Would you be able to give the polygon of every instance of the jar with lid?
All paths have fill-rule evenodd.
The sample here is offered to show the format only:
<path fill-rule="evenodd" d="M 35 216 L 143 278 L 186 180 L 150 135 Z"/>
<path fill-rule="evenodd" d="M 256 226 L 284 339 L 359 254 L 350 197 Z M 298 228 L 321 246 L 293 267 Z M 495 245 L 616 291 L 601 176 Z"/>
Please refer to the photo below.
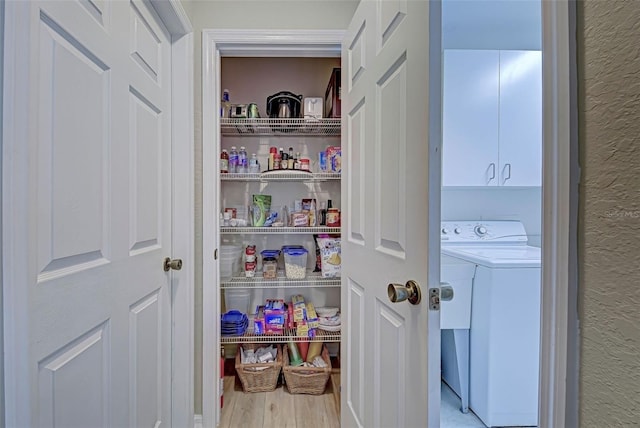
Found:
<path fill-rule="evenodd" d="M 300 161 L 300 169 L 302 170 L 309 171 L 310 169 L 310 160 L 307 158 L 302 158 Z"/>
<path fill-rule="evenodd" d="M 262 262 L 263 268 L 263 277 L 269 279 L 275 279 L 277 276 L 277 259 L 274 257 L 264 257 Z"/>

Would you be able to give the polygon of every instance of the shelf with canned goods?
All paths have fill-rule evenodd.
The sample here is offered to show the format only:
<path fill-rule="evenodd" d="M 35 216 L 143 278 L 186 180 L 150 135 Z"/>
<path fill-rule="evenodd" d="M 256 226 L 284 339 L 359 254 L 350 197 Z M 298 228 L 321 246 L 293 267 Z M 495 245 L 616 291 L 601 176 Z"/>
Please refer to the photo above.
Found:
<path fill-rule="evenodd" d="M 223 136 L 298 136 L 339 137 L 341 132 L 341 122 L 340 118 L 333 119 L 327 118 L 289 118 L 285 119 L 281 118 L 220 118 L 220 128 Z"/>
<path fill-rule="evenodd" d="M 293 279 L 287 278 L 284 271 L 278 271 L 278 277 L 270 279 L 262 277 L 262 271 L 255 271 L 255 277 L 248 277 L 240 276 L 221 281 L 220 288 L 225 289 L 239 289 L 248 288 L 252 289 L 259 288 L 329 288 L 342 286 L 340 277 L 323 278 L 319 272 L 307 272 L 305 278 L 301 279 Z"/>
<path fill-rule="evenodd" d="M 221 336 L 221 344 L 254 343 L 285 343 L 291 341 L 305 341 L 316 342 L 316 341 L 328 343 L 341 341 L 341 335 L 340 331 L 329 331 L 318 329 L 314 337 L 298 336 L 297 337 L 295 329 L 285 329 L 284 334 L 254 334 L 252 330 L 246 332 L 242 335 L 238 336 Z"/>
<path fill-rule="evenodd" d="M 288 173 L 282 174 L 256 173 L 221 173 L 220 176 L 221 181 L 256 182 L 285 182 L 289 181 L 296 182 L 321 182 L 341 179 L 341 173 L 310 173 L 295 171 L 281 170 L 283 172 L 288 171 Z"/>
<path fill-rule="evenodd" d="M 220 234 L 337 234 L 341 233 L 341 227 L 326 227 L 322 226 L 318 227 L 277 227 L 273 226 L 269 227 L 232 227 L 224 226 L 220 228 Z"/>

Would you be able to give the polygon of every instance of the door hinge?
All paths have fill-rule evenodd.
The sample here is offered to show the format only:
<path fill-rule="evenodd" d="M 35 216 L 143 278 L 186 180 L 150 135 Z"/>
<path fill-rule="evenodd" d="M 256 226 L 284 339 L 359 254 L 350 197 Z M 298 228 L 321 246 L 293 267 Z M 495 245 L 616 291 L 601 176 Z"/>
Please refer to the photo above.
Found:
<path fill-rule="evenodd" d="M 214 251 L 214 260 L 218 260 L 218 250 L 217 247 Z"/>

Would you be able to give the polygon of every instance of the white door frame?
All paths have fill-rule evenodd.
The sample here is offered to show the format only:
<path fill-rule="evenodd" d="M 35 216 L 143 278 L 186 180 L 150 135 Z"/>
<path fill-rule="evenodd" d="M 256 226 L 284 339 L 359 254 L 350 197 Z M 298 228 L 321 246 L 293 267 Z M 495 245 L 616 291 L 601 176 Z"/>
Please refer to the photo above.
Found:
<path fill-rule="evenodd" d="M 183 270 L 172 278 L 173 323 L 172 328 L 172 426 L 189 426 L 193 425 L 194 401 L 193 371 L 194 351 L 194 325 L 193 321 L 194 303 L 194 230 L 193 89 L 193 37 L 191 24 L 179 0 L 154 0 L 151 4 L 171 34 L 172 42 L 172 190 L 173 194 L 172 203 L 173 257 L 184 258 Z M 3 316 L 3 359 L 4 377 L 0 378 L 3 394 L 2 410 L 10 409 L 14 413 L 28 410 L 28 403 L 20 403 L 21 380 L 11 374 L 22 372 L 16 368 L 23 364 L 10 350 L 26 335 L 16 329 L 17 319 L 29 316 L 10 309 L 23 308 L 27 281 L 25 260 L 14 260 L 9 250 L 22 244 L 15 241 L 12 230 L 27 227 L 27 219 L 14 217 L 11 207 L 22 190 L 13 185 L 11 178 L 16 174 L 25 173 L 30 166 L 11 163 L 14 154 L 24 149 L 21 142 L 30 126 L 26 111 L 12 108 L 29 91 L 28 76 L 18 74 L 17 70 L 27 70 L 29 58 L 22 53 L 28 48 L 30 35 L 22 33 L 21 28 L 28 28 L 29 15 L 22 6 L 10 8 L 11 13 L 4 28 L 3 71 L 2 89 L 3 87 L 2 152 L 0 159 L 2 163 L 1 193 L 2 201 L 2 255 L 1 276 Z M 2 412 L 0 421 L 5 422 L 5 414 Z M 4 396 L 4 390 L 13 392 Z"/>
<path fill-rule="evenodd" d="M 577 305 L 577 188 L 578 178 L 577 131 L 577 93 L 575 35 L 575 2 L 568 0 L 542 1 L 543 91 L 543 173 L 542 196 L 542 266 L 541 327 L 539 409 L 539 424 L 541 428 L 550 427 L 577 426 L 578 376 L 578 345 L 579 339 Z"/>
<path fill-rule="evenodd" d="M 203 159 L 213 160 L 218 159 L 221 146 L 219 129 L 220 89 L 220 55 L 273 57 L 290 56 L 323 57 L 340 57 L 341 45 L 345 31 L 339 30 L 205 30 L 202 34 L 202 101 L 203 127 Z M 218 196 L 220 192 L 218 163 L 214 161 L 203 162 L 203 236 L 209 238 L 203 240 L 203 347 L 202 398 L 203 404 L 202 427 L 215 427 L 220 419 L 220 410 L 218 406 L 210 404 L 219 402 L 217 398 L 220 376 L 218 363 L 220 344 L 219 322 L 220 294 L 218 279 L 218 264 L 213 255 L 220 244 L 218 229 Z"/>
<path fill-rule="evenodd" d="M 571 6 L 569 0 L 542 1 L 543 55 L 543 224 L 542 313 L 539 427 L 575 426 L 577 415 L 565 410 L 575 408 L 579 393 L 573 385 L 577 382 L 577 374 L 567 369 L 577 364 L 576 349 L 578 338 L 576 304 L 576 214 L 577 200 L 570 190 L 577 184 L 577 153 L 571 147 L 577 137 L 575 118 L 575 74 L 575 43 L 571 37 L 571 29 L 575 19 L 575 5 Z M 287 52 L 317 50 L 306 56 L 321 56 L 319 52 L 331 50 L 331 45 L 341 45 L 338 31 L 210 30 L 202 30 L 202 106 L 203 116 L 214 120 L 203 120 L 203 159 L 217 159 L 220 146 L 218 127 L 220 63 L 220 52 L 250 56 L 273 56 Z M 206 403 L 216 403 L 219 368 L 217 363 L 219 344 L 219 290 L 216 285 L 203 288 L 203 427 L 214 427 L 219 416 L 219 407 Z M 217 215 L 210 215 L 203 220 L 203 236 L 214 237 L 203 242 L 203 284 L 217 284 L 217 264 L 212 256 L 219 243 Z M 220 188 L 206 183 L 216 183 L 217 164 L 205 161 L 203 171 L 204 190 L 203 207 L 205 213 L 217 213 L 217 197 Z"/>

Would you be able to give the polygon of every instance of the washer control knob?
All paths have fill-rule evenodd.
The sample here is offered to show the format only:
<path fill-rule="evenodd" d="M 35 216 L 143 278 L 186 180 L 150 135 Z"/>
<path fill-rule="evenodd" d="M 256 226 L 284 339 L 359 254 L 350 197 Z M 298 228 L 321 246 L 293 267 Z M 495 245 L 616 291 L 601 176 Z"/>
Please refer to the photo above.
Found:
<path fill-rule="evenodd" d="M 441 231 L 441 233 L 446 235 L 447 233 L 448 235 L 449 231 L 447 228 L 442 228 Z"/>
<path fill-rule="evenodd" d="M 457 234 L 461 234 L 461 228 L 457 227 L 454 229 L 454 233 Z"/>
<path fill-rule="evenodd" d="M 477 235 L 481 237 L 487 234 L 487 230 L 485 226 L 479 225 L 477 226 L 476 226 L 474 230 L 476 234 Z"/>

